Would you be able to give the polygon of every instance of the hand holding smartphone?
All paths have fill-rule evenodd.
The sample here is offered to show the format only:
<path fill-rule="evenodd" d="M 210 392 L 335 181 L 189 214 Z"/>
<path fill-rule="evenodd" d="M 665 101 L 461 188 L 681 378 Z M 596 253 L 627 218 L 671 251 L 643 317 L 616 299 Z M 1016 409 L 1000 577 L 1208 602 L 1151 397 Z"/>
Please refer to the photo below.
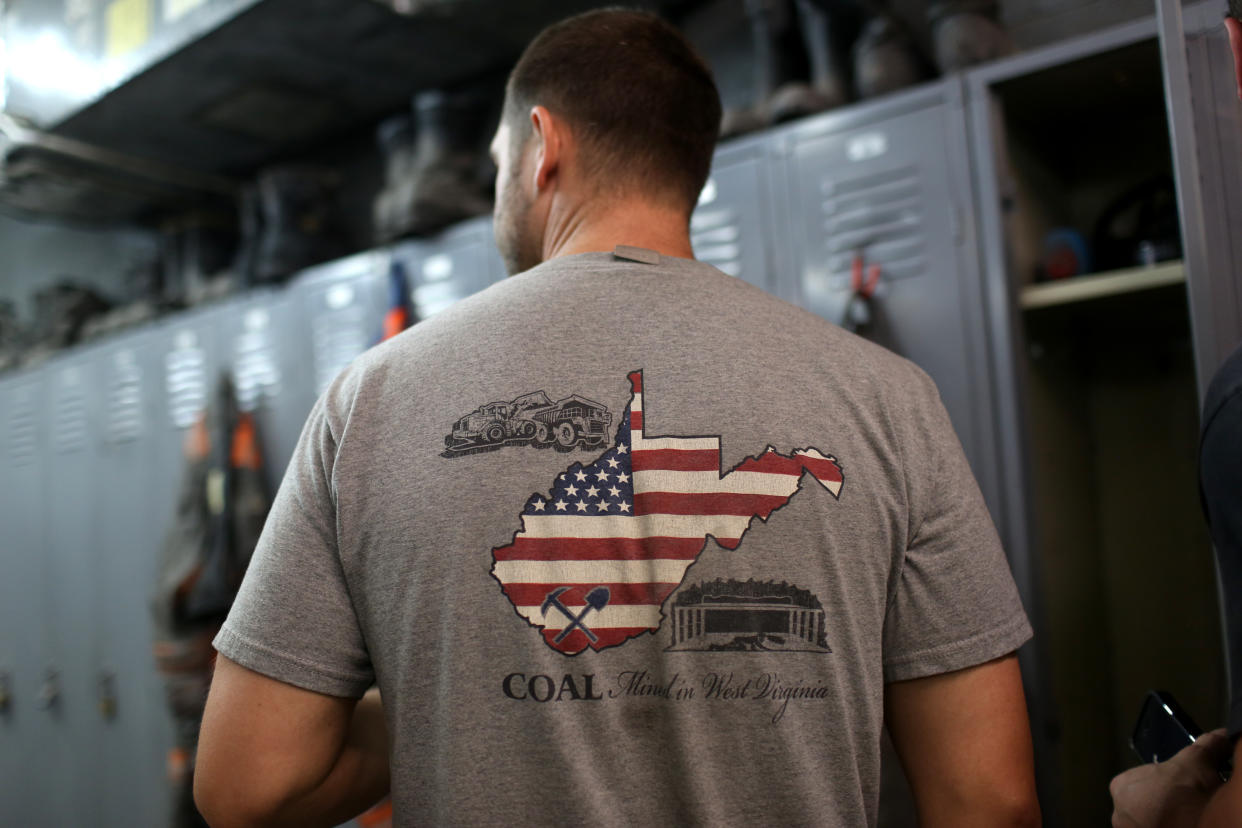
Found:
<path fill-rule="evenodd" d="M 1131 738 L 1131 746 L 1144 763 L 1157 763 L 1166 761 L 1197 740 L 1204 732 L 1181 707 L 1170 693 L 1163 691 L 1152 691 L 1146 696 Z M 1231 762 L 1226 761 L 1223 767 L 1217 769 L 1223 780 L 1227 781 L 1232 770 Z"/>

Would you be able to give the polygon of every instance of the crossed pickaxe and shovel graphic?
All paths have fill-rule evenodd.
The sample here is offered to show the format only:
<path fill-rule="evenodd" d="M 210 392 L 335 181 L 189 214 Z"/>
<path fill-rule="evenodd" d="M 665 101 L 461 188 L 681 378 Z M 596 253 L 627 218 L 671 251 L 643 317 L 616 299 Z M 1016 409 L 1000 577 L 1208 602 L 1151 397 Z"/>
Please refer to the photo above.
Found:
<path fill-rule="evenodd" d="M 598 642 L 598 637 L 582 621 L 592 610 L 601 611 L 610 601 L 610 589 L 605 586 L 597 586 L 588 593 L 585 598 L 586 605 L 577 616 L 560 601 L 560 596 L 572 587 L 559 587 L 548 594 L 542 605 L 542 612 L 545 618 L 550 608 L 556 608 L 571 621 L 553 640 L 553 643 L 559 643 L 575 629 L 580 629 L 592 643 Z"/>

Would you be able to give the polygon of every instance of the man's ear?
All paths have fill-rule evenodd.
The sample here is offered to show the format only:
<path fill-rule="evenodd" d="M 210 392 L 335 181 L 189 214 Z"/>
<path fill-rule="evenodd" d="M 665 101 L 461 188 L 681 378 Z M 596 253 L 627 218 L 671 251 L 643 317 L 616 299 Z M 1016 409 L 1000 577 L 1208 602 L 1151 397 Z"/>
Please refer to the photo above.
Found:
<path fill-rule="evenodd" d="M 535 193 L 543 191 L 556 179 L 565 150 L 565 144 L 568 137 L 565 122 L 554 116 L 544 106 L 536 106 L 531 109 L 530 115 L 535 144 L 534 150 L 535 154 L 533 169 Z"/>

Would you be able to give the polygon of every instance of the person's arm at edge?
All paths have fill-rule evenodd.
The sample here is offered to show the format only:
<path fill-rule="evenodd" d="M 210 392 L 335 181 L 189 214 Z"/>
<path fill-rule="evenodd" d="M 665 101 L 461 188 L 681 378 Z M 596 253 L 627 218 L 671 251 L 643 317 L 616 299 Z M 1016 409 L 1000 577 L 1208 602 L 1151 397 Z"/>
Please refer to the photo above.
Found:
<path fill-rule="evenodd" d="M 1223 728 L 1203 735 L 1167 761 L 1139 765 L 1116 776 L 1108 786 L 1114 808 L 1111 823 L 1115 828 L 1235 828 L 1242 823 L 1242 778 L 1235 778 L 1223 786 L 1216 768 L 1233 750 L 1236 761 L 1242 761 L 1242 745 L 1232 748 Z"/>
<path fill-rule="evenodd" d="M 195 767 L 194 792 L 196 805 L 213 828 L 242 828 L 246 826 L 336 826 L 349 820 L 383 797 L 389 791 L 389 751 L 381 700 L 374 690 L 357 700 L 324 695 L 289 685 L 245 668 L 219 655 L 203 721 Z"/>
<path fill-rule="evenodd" d="M 1035 787 L 1032 743 L 1017 657 L 1013 654 L 983 664 L 951 673 L 887 684 L 885 694 L 885 716 L 888 729 L 912 788 L 921 828 L 942 826 L 990 828 L 1040 826 L 1040 810 Z"/>
<path fill-rule="evenodd" d="M 1228 782 L 1215 791 L 1204 810 L 1199 823 L 1199 828 L 1235 828 L 1242 823 L 1242 769 L 1242 739 L 1239 739 L 1234 748 L 1233 757 L 1234 773 Z"/>

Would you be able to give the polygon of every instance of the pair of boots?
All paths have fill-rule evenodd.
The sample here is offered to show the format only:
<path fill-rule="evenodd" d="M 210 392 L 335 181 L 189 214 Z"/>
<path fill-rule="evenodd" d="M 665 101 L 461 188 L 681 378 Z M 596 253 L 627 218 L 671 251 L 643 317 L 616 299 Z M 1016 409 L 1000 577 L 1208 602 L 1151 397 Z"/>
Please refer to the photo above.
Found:
<path fill-rule="evenodd" d="M 1015 52 L 1013 41 L 1000 22 L 999 0 L 942 0 L 931 4 L 926 13 L 931 39 L 931 68 L 945 76 Z M 890 16 L 881 15 L 874 18 L 867 24 L 854 48 L 855 82 L 860 98 L 873 98 L 918 83 L 932 74 L 908 31 Z"/>
<path fill-rule="evenodd" d="M 922 54 L 909 30 L 890 14 L 878 14 L 867 20 L 860 5 L 848 0 L 748 0 L 746 6 L 752 36 L 755 66 L 755 104 L 747 109 L 726 112 L 721 134 L 733 135 L 839 106 L 851 100 L 851 93 L 859 99 L 874 98 L 920 82 L 933 75 L 933 66 Z M 1013 52 L 1013 43 L 999 22 L 999 0 L 941 0 L 928 7 L 927 20 L 931 30 L 934 68 L 948 74 Z M 798 38 L 791 36 L 796 21 L 810 81 L 797 80 L 796 59 L 789 54 L 799 48 Z"/>
<path fill-rule="evenodd" d="M 92 288 L 78 282 L 71 277 L 63 276 L 54 283 L 35 292 L 33 297 L 34 315 L 30 330 L 30 346 L 22 356 L 23 364 L 29 366 L 37 365 L 59 350 L 78 344 L 82 339 L 84 329 L 90 320 L 108 312 L 113 304 Z"/>
<path fill-rule="evenodd" d="M 240 209 L 241 242 L 235 266 L 242 287 L 278 282 L 305 268 L 343 255 L 348 250 L 336 220 L 336 193 L 341 183 L 339 174 L 328 168 L 302 164 L 273 166 L 261 172 L 255 184 L 243 193 Z"/>
<path fill-rule="evenodd" d="M 480 162 L 479 142 L 487 113 L 487 99 L 475 91 L 455 92 L 432 90 L 415 95 L 411 114 L 398 115 L 383 122 L 378 129 L 378 141 L 385 165 L 385 184 L 373 202 L 373 231 L 377 243 L 387 243 L 404 236 L 430 234 L 458 221 L 491 211 L 490 185 Z"/>

